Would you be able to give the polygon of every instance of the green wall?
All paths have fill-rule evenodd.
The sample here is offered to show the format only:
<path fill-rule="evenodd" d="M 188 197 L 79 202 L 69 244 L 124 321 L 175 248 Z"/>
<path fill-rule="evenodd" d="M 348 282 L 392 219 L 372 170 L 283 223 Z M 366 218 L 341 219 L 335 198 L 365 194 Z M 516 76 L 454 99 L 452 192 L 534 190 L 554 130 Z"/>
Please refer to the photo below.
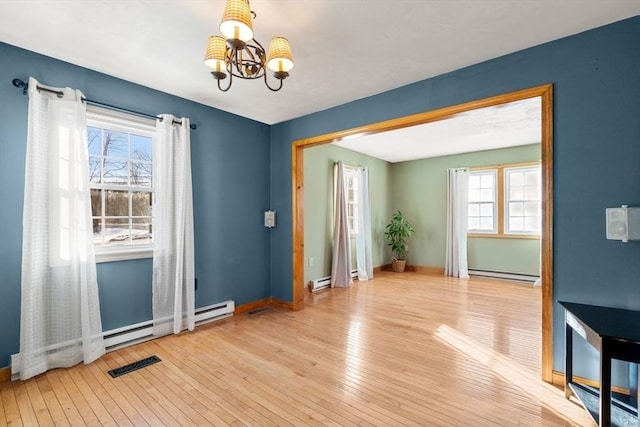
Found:
<path fill-rule="evenodd" d="M 341 160 L 348 165 L 368 167 L 369 171 L 371 205 L 372 249 L 373 266 L 383 265 L 384 247 L 383 230 L 390 215 L 390 207 L 391 163 L 333 145 L 329 144 L 304 149 L 304 224 L 305 270 L 304 279 L 306 284 L 313 279 L 329 276 L 331 271 L 331 258 L 333 210 L 333 166 L 335 162 Z M 352 239 L 352 261 L 355 266 L 355 241 Z M 313 258 L 313 266 L 309 266 L 309 258 Z"/>
<path fill-rule="evenodd" d="M 540 160 L 540 143 L 519 147 L 448 156 L 392 164 L 392 210 L 400 209 L 413 226 L 416 232 L 409 242 L 408 262 L 413 265 L 444 267 L 445 260 L 446 230 L 446 168 L 472 166 L 484 166 L 533 161 Z M 468 259 L 470 268 L 533 274 L 539 273 L 540 240 L 520 239 L 468 238 Z"/>
<path fill-rule="evenodd" d="M 451 167 L 478 166 L 536 161 L 540 159 L 540 144 L 412 161 L 393 164 L 340 147 L 330 144 L 304 149 L 304 172 L 305 284 L 313 279 L 330 275 L 331 269 L 332 224 L 333 210 L 333 163 L 340 160 L 349 165 L 367 166 L 370 172 L 372 219 L 373 266 L 379 266 L 390 263 L 391 253 L 384 240 L 384 228 L 395 210 L 400 209 L 415 228 L 416 233 L 409 242 L 408 260 L 412 265 L 444 267 L 446 216 L 446 169 Z M 469 268 L 529 274 L 539 274 L 540 240 L 521 239 L 468 238 Z M 352 262 L 355 269 L 355 242 L 352 240 Z M 309 266 L 309 258 L 313 258 L 313 266 Z"/>

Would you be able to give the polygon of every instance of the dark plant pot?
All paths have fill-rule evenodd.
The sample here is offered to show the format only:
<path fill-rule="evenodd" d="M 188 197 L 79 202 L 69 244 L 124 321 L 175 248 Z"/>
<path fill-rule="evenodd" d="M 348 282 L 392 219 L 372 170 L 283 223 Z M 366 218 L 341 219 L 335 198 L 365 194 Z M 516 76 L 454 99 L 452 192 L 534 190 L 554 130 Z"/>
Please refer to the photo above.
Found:
<path fill-rule="evenodd" d="M 392 258 L 392 271 L 395 272 L 400 272 L 400 273 L 405 271 L 406 261 L 407 260 L 401 259 Z"/>

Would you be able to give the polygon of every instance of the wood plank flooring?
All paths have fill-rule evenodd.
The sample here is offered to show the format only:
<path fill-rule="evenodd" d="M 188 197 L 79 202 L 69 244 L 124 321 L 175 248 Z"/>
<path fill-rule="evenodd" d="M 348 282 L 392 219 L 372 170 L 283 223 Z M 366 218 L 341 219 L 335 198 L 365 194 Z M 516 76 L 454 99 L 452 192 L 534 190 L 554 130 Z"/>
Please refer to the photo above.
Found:
<path fill-rule="evenodd" d="M 298 313 L 274 308 L 253 316 L 246 314 L 198 327 L 196 331 L 158 339 L 107 354 L 93 364 L 51 371 L 26 382 L 0 383 L 0 425 L 121 426 L 201 425 L 262 426 L 371 426 L 591 426 L 588 416 L 575 402 L 565 400 L 562 391 L 540 381 L 540 289 L 525 285 L 481 279 L 460 280 L 427 274 L 382 272 L 371 282 L 355 282 L 350 289 L 334 289 L 306 296 L 306 308 Z M 109 370 L 155 354 L 163 361 L 114 379 L 107 374 Z"/>

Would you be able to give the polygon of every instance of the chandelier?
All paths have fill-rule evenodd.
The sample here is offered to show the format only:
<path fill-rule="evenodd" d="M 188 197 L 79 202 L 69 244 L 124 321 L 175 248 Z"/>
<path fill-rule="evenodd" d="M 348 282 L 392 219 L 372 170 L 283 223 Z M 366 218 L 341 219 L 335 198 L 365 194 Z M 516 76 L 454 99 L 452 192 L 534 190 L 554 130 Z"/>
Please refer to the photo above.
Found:
<path fill-rule="evenodd" d="M 229 90 L 235 77 L 252 80 L 263 78 L 266 86 L 274 92 L 282 88 L 283 80 L 289 76 L 289 72 L 294 66 L 293 58 L 288 40 L 283 37 L 273 37 L 270 43 L 268 55 L 263 47 L 253 36 L 253 20 L 256 16 L 255 12 L 251 11 L 248 0 L 227 0 L 220 26 L 220 31 L 224 37 L 218 35 L 209 37 L 204 60 L 205 65 L 212 70 L 211 73 L 221 91 L 225 92 Z M 272 88 L 267 79 L 267 68 L 273 73 L 273 77 L 279 81 L 279 86 Z M 228 86 L 224 87 L 220 83 L 229 76 Z"/>

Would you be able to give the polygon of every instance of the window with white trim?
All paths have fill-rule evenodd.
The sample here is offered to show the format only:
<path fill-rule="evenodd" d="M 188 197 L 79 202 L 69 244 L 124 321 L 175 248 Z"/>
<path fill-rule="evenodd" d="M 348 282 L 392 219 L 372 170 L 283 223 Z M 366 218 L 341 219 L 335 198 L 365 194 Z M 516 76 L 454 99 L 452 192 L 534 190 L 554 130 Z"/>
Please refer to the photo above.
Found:
<path fill-rule="evenodd" d="M 344 170 L 345 188 L 347 199 L 347 212 L 348 226 L 350 235 L 356 235 L 358 230 L 358 181 L 357 170 L 353 167 L 349 166 L 345 166 Z"/>
<path fill-rule="evenodd" d="M 541 170 L 540 166 L 531 166 L 529 167 L 523 167 L 505 168 L 504 175 L 505 173 L 505 234 L 540 234 L 541 224 Z"/>
<path fill-rule="evenodd" d="M 474 233 L 497 233 L 497 202 L 496 204 L 497 194 L 496 190 L 497 184 L 497 175 L 496 170 L 483 170 L 479 171 L 470 172 L 469 177 L 468 223 L 468 231 Z"/>
<path fill-rule="evenodd" d="M 541 174 L 541 167 L 539 163 L 527 163 L 481 168 L 477 168 L 471 171 L 469 177 L 468 234 L 482 234 L 488 237 L 527 238 L 535 238 L 540 236 L 542 215 L 541 208 L 542 183 Z"/>
<path fill-rule="evenodd" d="M 154 193 L 152 170 L 153 157 L 152 152 L 153 136 L 155 132 L 155 121 L 131 115 L 95 108 L 87 108 L 87 139 L 89 159 L 89 176 L 91 195 L 92 221 L 97 261 L 119 260 L 153 256 L 152 208 Z"/>

